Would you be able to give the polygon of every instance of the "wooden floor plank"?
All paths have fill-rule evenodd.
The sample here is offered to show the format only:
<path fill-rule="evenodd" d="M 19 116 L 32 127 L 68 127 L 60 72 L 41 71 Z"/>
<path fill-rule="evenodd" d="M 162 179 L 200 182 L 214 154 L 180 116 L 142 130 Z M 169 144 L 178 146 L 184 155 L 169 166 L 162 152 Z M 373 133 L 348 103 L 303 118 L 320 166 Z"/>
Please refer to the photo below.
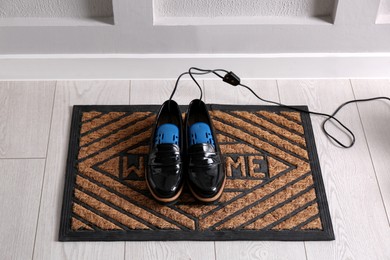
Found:
<path fill-rule="evenodd" d="M 390 223 L 389 217 L 390 215 L 390 176 L 389 172 L 390 166 L 390 137 L 389 132 L 390 120 L 390 101 L 381 100 L 364 103 L 359 103 L 358 107 L 373 162 L 382 197 L 387 211 L 387 217 Z M 390 80 L 351 80 L 356 99 L 363 99 L 381 96 L 390 97 Z"/>
<path fill-rule="evenodd" d="M 43 159 L 0 159 L 0 175 L 2 183 L 0 190 L 0 228 L 1 232 L 0 239 L 0 259 L 31 259 L 33 252 L 34 243 L 38 214 L 45 160 Z"/>
<path fill-rule="evenodd" d="M 42 198 L 36 241 L 34 259 L 90 259 L 94 260 L 99 259 L 124 259 L 124 242 L 114 242 L 110 243 L 98 242 L 58 242 L 58 235 L 64 185 L 65 169 L 65 164 L 67 153 L 72 106 L 76 104 L 128 104 L 129 100 L 129 81 L 80 81 L 78 82 L 58 82 L 57 86 L 49 144 L 43 189 Z"/>
<path fill-rule="evenodd" d="M 232 259 L 295 259 L 305 259 L 305 253 L 304 244 L 301 242 L 282 242 L 254 241 L 234 241 L 230 242 L 216 242 L 216 255 L 218 260 Z M 257 104 L 264 105 L 269 105 L 255 98 L 248 90 L 241 87 L 229 85 L 219 80 L 204 81 L 206 101 L 207 103 L 228 104 L 253 105 Z M 263 98 L 279 102 L 279 98 L 277 84 L 275 80 L 245 80 L 242 82 L 250 87 L 259 95 Z"/>
<path fill-rule="evenodd" d="M 208 103 L 225 104 L 255 105 L 270 105 L 267 103 L 263 102 L 259 100 L 251 93 L 246 89 L 240 86 L 233 86 L 226 83 L 220 80 L 208 80 L 204 81 L 205 89 L 205 99 Z M 276 81 L 274 80 L 243 80 L 242 83 L 250 87 L 260 96 L 265 99 L 269 99 L 275 101 L 279 101 L 279 98 Z"/>
<path fill-rule="evenodd" d="M 130 103 L 134 105 L 137 104 L 156 104 L 161 105 L 164 101 L 168 100 L 174 88 L 175 84 L 175 80 L 135 80 L 131 82 L 131 86 Z M 173 98 L 179 105 L 188 105 L 192 100 L 200 97 L 200 92 L 198 88 L 192 80 L 182 80 L 178 85 L 176 92 Z M 202 84 L 202 80 L 198 83 Z"/>
<path fill-rule="evenodd" d="M 214 242 L 199 242 L 195 241 L 189 242 L 185 241 L 171 242 L 152 242 L 126 242 L 126 259 L 133 260 L 133 259 L 152 260 L 162 259 L 177 260 L 187 259 L 196 260 L 210 260 L 215 259 Z"/>
<path fill-rule="evenodd" d="M 0 158 L 27 158 L 46 157 L 46 153 L 54 94 L 55 86 L 55 82 L 40 82 L 0 82 Z"/>
<path fill-rule="evenodd" d="M 126 242 L 126 259 L 173 259 L 198 259 L 200 260 L 215 259 L 214 246 L 214 242 L 191 242 L 182 241 L 178 242 Z M 174 81 L 143 81 L 131 81 L 131 97 L 130 95 L 131 104 L 157 104 L 161 105 L 164 101 L 168 99 L 174 87 Z M 182 81 L 179 86 L 176 94 L 173 98 L 178 104 L 187 105 L 192 99 L 199 98 L 199 91 L 194 83 L 187 81 Z"/>
<path fill-rule="evenodd" d="M 312 120 L 325 186 L 335 233 L 336 240 L 329 242 L 305 242 L 308 259 L 388 259 L 390 252 L 390 232 L 372 164 L 357 109 L 355 105 L 351 105 L 342 110 L 337 117 L 355 132 L 357 139 L 355 146 L 350 149 L 343 149 L 335 146 L 323 134 L 319 127 L 323 118 L 316 116 L 312 116 Z M 341 103 L 354 98 L 349 80 L 279 80 L 278 84 L 282 102 L 289 104 L 308 104 L 309 109 L 330 113 Z"/>

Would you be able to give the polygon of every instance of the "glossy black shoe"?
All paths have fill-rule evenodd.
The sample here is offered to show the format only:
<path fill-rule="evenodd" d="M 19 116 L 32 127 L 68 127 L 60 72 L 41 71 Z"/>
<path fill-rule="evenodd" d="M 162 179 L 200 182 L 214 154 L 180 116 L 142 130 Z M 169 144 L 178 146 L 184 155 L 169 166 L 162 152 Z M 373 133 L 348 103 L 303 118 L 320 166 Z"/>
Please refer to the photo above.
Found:
<path fill-rule="evenodd" d="M 191 102 L 188 109 L 185 120 L 185 134 L 186 142 L 188 175 L 187 178 L 188 185 L 193 195 L 200 201 L 209 203 L 218 200 L 222 194 L 226 179 L 223 164 L 223 160 L 215 134 L 215 132 L 206 106 L 203 101 L 196 99 Z M 199 128 L 194 130 L 193 128 Z"/>
<path fill-rule="evenodd" d="M 163 103 L 157 116 L 155 125 L 152 131 L 150 147 L 147 170 L 146 171 L 146 180 L 148 188 L 155 199 L 163 203 L 171 203 L 178 199 L 183 189 L 183 170 L 182 157 L 183 145 L 182 116 L 177 103 L 172 100 Z M 169 130 L 170 127 L 178 131 L 173 134 Z M 168 133 L 166 129 L 165 132 L 160 130 L 167 127 L 168 127 Z"/>

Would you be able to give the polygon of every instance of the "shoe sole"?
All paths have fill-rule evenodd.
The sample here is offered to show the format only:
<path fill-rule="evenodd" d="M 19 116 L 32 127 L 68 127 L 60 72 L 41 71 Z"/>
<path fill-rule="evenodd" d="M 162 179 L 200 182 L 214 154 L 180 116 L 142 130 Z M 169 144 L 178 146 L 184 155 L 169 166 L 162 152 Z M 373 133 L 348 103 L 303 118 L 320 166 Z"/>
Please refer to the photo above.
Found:
<path fill-rule="evenodd" d="M 188 185 L 190 190 L 194 197 L 200 201 L 207 203 L 211 203 L 217 201 L 221 196 L 223 192 L 226 182 L 226 176 L 225 178 L 219 192 L 214 196 L 210 198 L 206 197 L 202 197 L 195 193 L 191 187 L 192 186 Z"/>
<path fill-rule="evenodd" d="M 156 195 L 150 187 L 150 186 L 147 180 L 146 179 L 146 183 L 150 192 L 155 199 L 160 202 L 165 203 L 169 203 L 173 202 L 177 200 L 181 194 L 183 190 L 183 184 L 177 194 L 173 197 L 169 198 L 163 198 Z"/>

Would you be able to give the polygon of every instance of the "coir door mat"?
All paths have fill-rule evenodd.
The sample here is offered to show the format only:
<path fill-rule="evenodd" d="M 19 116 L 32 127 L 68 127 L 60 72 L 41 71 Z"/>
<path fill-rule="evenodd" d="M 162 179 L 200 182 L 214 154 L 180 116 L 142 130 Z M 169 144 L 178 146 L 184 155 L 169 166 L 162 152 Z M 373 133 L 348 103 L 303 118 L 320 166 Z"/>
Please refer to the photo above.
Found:
<path fill-rule="evenodd" d="M 334 236 L 309 116 L 280 107 L 262 106 L 243 106 L 209 105 L 210 113 L 213 119 L 221 149 L 225 157 L 227 180 L 223 195 L 218 203 L 206 205 L 195 200 L 187 190 L 182 194 L 178 203 L 168 206 L 161 205 L 154 200 L 147 188 L 144 177 L 151 131 L 159 106 L 75 106 L 73 112 L 59 240 L 64 241 L 165 240 L 333 240 Z"/>

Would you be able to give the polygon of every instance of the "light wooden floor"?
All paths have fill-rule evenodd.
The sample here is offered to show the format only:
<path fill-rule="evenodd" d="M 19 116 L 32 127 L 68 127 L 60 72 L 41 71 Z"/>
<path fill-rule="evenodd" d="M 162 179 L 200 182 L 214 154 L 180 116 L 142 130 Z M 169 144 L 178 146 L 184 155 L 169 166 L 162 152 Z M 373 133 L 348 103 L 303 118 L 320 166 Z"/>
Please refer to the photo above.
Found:
<path fill-rule="evenodd" d="M 357 139 L 356 145 L 351 149 L 345 150 L 335 146 L 320 132 L 321 117 L 312 117 L 316 141 L 334 228 L 336 240 L 331 242 L 98 242 L 57 242 L 71 112 L 71 106 L 75 104 L 160 104 L 168 98 L 173 87 L 173 81 L 60 81 L 56 82 L 0 82 L 0 259 L 144 259 L 235 259 L 313 259 L 390 259 L 390 229 L 389 225 L 390 201 L 390 103 L 380 102 L 351 105 L 340 113 L 339 118 L 355 131 Z M 378 96 L 390 96 L 390 80 L 252 80 L 244 82 L 254 88 L 259 95 L 274 100 L 296 105 L 307 104 L 310 109 L 331 113 L 340 103 L 351 99 Z M 226 85 L 218 81 L 203 81 L 205 101 L 211 103 L 248 104 L 261 104 L 245 90 Z M 193 99 L 198 97 L 198 91 L 192 82 L 183 82 L 174 98 L 181 104 L 187 104 Z"/>

